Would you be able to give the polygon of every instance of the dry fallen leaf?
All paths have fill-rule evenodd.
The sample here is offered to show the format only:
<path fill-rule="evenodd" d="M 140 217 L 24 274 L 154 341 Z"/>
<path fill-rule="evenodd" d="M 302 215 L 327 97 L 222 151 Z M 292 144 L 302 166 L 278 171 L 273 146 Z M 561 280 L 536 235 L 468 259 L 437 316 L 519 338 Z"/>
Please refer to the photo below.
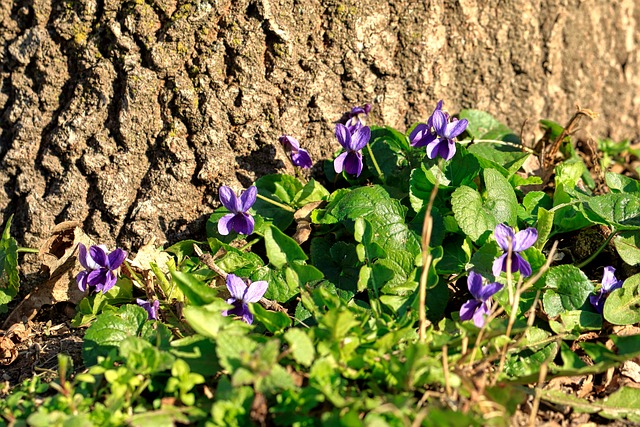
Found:
<path fill-rule="evenodd" d="M 82 269 L 81 265 L 77 262 L 76 253 L 78 243 L 82 243 L 88 246 L 95 244 L 82 230 L 82 223 L 69 221 L 59 224 L 54 227 L 49 238 L 40 245 L 38 257 L 41 261 L 43 270 L 48 271 L 49 277 L 46 281 L 38 286 L 20 302 L 8 317 L 3 325 L 5 329 L 14 324 L 21 323 L 34 317 L 42 306 L 59 302 L 66 301 L 76 304 L 84 297 L 85 293 L 79 290 L 76 284 L 75 277 Z"/>
<path fill-rule="evenodd" d="M 0 338 L 0 364 L 5 365 L 10 365 L 18 356 L 19 352 L 15 344 L 25 341 L 28 339 L 31 333 L 31 329 L 22 323 L 16 323 L 9 328 Z"/>

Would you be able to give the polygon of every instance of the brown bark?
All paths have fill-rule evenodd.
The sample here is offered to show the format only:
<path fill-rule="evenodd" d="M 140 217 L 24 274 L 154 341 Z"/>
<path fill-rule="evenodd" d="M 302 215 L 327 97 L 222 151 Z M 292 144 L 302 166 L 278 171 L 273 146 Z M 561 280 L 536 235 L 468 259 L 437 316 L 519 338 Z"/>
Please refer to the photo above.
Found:
<path fill-rule="evenodd" d="M 1 82 L 0 116 L 0 202 L 5 218 L 15 212 L 14 233 L 23 244 L 35 246 L 59 221 L 78 220 L 97 241 L 134 249 L 152 234 L 166 242 L 201 233 L 207 216 L 217 205 L 217 186 L 247 187 L 256 177 L 290 168 L 276 137 L 286 132 L 298 138 L 316 160 L 330 157 L 339 146 L 333 136 L 334 123 L 353 105 L 373 103 L 373 121 L 404 129 L 416 121 L 425 120 L 441 97 L 452 112 L 464 108 L 484 109 L 517 130 L 525 120 L 525 140 L 531 139 L 539 118 L 551 118 L 563 123 L 573 113 L 576 103 L 602 113 L 589 127 L 595 137 L 636 138 L 640 135 L 640 6 L 633 0 L 602 1 L 498 0 L 421 1 L 325 0 L 18 0 L 0 3 Z"/>

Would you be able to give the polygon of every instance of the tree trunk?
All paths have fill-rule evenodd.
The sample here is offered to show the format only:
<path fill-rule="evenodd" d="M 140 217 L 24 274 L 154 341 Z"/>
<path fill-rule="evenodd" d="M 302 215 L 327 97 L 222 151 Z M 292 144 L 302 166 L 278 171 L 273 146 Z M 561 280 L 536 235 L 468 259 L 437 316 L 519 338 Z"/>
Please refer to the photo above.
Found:
<path fill-rule="evenodd" d="M 217 205 L 217 188 L 224 183 L 240 190 L 262 175 L 291 169 L 277 138 L 284 133 L 297 137 L 318 164 L 340 148 L 333 134 L 334 124 L 354 105 L 373 103 L 372 121 L 403 129 L 427 118 L 440 98 L 452 113 L 466 107 L 486 110 L 519 132 L 524 125 L 524 139 L 531 142 L 540 117 L 565 122 L 579 105 L 601 113 L 588 129 L 597 137 L 637 138 L 640 133 L 640 7 L 635 0 L 596 1 L 560 0 L 482 0 L 436 1 L 398 0 L 16 0 L 0 4 L 1 79 L 0 200 L 5 220 L 15 212 L 13 235 L 24 245 L 34 245 L 62 220 L 78 220 L 97 241 L 134 249 L 150 236 L 170 242 L 190 236 L 202 237 L 204 221 Z"/>

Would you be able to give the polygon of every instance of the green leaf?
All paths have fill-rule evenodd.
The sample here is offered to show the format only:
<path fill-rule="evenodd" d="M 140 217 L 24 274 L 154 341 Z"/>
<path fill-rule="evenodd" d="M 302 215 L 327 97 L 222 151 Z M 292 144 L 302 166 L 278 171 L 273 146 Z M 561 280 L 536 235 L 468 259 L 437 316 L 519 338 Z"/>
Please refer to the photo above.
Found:
<path fill-rule="evenodd" d="M 614 237 L 614 245 L 619 255 L 625 263 L 634 266 L 640 265 L 640 234 L 636 231 L 623 231 Z"/>
<path fill-rule="evenodd" d="M 258 347 L 258 342 L 250 337 L 245 335 L 230 331 L 224 331 L 219 334 L 218 342 L 225 345 L 216 345 L 216 351 L 220 365 L 229 372 L 234 372 L 243 366 L 244 361 L 249 361 Z"/>
<path fill-rule="evenodd" d="M 255 181 L 254 185 L 256 186 L 260 195 L 285 205 L 293 207 L 294 201 L 303 188 L 302 183 L 297 179 L 289 175 L 277 174 L 270 174 L 262 177 Z M 287 228 L 293 221 L 293 213 L 283 209 L 282 208 L 258 198 L 252 208 L 252 210 L 267 222 L 271 222 L 277 227 L 283 230 Z M 259 231 L 258 225 L 256 225 L 256 232 Z"/>
<path fill-rule="evenodd" d="M 634 179 L 623 175 L 611 172 L 605 172 L 605 181 L 607 185 L 612 191 L 612 193 L 640 193 L 640 181 Z"/>
<path fill-rule="evenodd" d="M 545 284 L 547 288 L 543 296 L 543 306 L 546 313 L 549 317 L 555 317 L 562 313 L 567 311 L 580 309 L 594 289 L 593 285 L 584 273 L 578 268 L 572 265 L 560 265 L 549 269 L 545 278 Z"/>
<path fill-rule="evenodd" d="M 323 279 L 324 277 L 323 273 L 315 267 L 311 265 L 302 264 L 297 262 L 294 262 L 284 270 L 287 283 L 291 289 L 301 288 L 305 286 L 309 283 L 318 281 Z"/>
<path fill-rule="evenodd" d="M 487 278 L 493 277 L 492 266 L 495 259 L 500 256 L 503 252 L 499 247 L 496 242 L 492 240 L 493 241 L 488 242 L 478 249 L 471 257 L 469 269 L 472 267 L 476 272 Z"/>
<path fill-rule="evenodd" d="M 408 162 L 405 154 L 408 150 L 408 140 L 404 135 L 390 128 L 382 128 L 372 127 L 372 134 L 369 146 L 374 155 L 383 176 L 381 177 L 387 186 L 394 188 L 401 192 L 406 192 L 404 188 L 410 172 L 410 168 L 407 168 Z M 369 148 L 365 148 L 363 151 L 366 166 L 371 175 L 377 177 L 378 173 L 373 162 Z"/>
<path fill-rule="evenodd" d="M 296 260 L 306 260 L 307 256 L 295 240 L 285 234 L 277 228 L 273 226 L 267 226 L 264 231 L 265 246 L 266 248 L 267 256 L 271 264 L 277 268 L 280 269 Z"/>
<path fill-rule="evenodd" d="M 555 183 L 556 189 L 553 195 L 553 206 L 557 207 L 564 204 L 569 204 L 555 210 L 554 219 L 555 233 L 571 231 L 587 227 L 593 223 L 585 217 L 582 206 L 574 203 L 579 196 L 577 188 L 582 176 L 586 169 L 582 162 L 572 161 L 565 161 L 556 166 L 555 170 L 556 174 L 555 179 Z"/>
<path fill-rule="evenodd" d="M 553 202 L 549 196 L 545 192 L 539 191 L 532 191 L 527 193 L 523 199 L 522 205 L 523 205 L 527 212 L 535 216 L 538 215 L 538 210 L 541 206 L 547 210 L 550 210 L 553 206 Z"/>
<path fill-rule="evenodd" d="M 594 312 L 583 310 L 571 310 L 560 314 L 560 322 L 552 320 L 549 323 L 552 330 L 558 334 L 573 333 L 577 337 L 580 333 L 588 331 L 598 330 L 602 330 L 602 316 Z"/>
<path fill-rule="evenodd" d="M 523 152 L 517 148 L 489 142 L 480 142 L 469 146 L 468 152 L 476 156 L 482 167 L 487 168 L 493 168 L 499 171 L 505 178 L 509 178 L 517 172 L 529 156 L 529 154 Z"/>
<path fill-rule="evenodd" d="M 312 339 L 309 336 L 304 330 L 297 328 L 291 328 L 286 332 L 284 336 L 289 345 L 289 349 L 295 361 L 302 365 L 307 367 L 311 366 L 315 358 L 316 354 Z"/>
<path fill-rule="evenodd" d="M 538 238 L 534 245 L 535 248 L 542 250 L 547 242 L 550 234 L 553 227 L 554 217 L 555 211 L 549 211 L 542 207 L 538 207 L 536 228 L 538 232 Z"/>
<path fill-rule="evenodd" d="M 471 238 L 474 242 L 485 241 L 495 228 L 498 222 L 490 209 L 484 206 L 480 193 L 466 186 L 462 186 L 453 192 L 451 203 L 454 216 L 458 224 L 464 233 Z"/>
<path fill-rule="evenodd" d="M 293 202 L 297 207 L 301 207 L 307 204 L 327 199 L 330 195 L 329 191 L 323 186 L 315 180 L 312 177 L 296 195 Z"/>
<path fill-rule="evenodd" d="M 449 186 L 454 187 L 458 187 L 462 185 L 470 185 L 478 175 L 481 169 L 478 161 L 475 155 L 467 153 L 465 149 L 461 147 L 461 148 L 457 154 L 450 161 L 445 164 L 445 176 L 450 181 Z"/>
<path fill-rule="evenodd" d="M 17 242 L 10 235 L 10 229 L 13 216 L 10 216 L 6 223 L 0 242 L 0 313 L 7 313 L 7 305 L 18 293 L 20 282 L 18 271 L 17 246 Z"/>
<path fill-rule="evenodd" d="M 518 344 L 525 349 L 508 357 L 505 366 L 505 372 L 508 376 L 516 379 L 532 375 L 536 375 L 539 371 L 543 363 L 548 363 L 554 358 L 557 353 L 559 346 L 557 339 L 548 332 L 540 328 L 534 327 L 530 327 L 526 329 L 522 341 Z"/>
<path fill-rule="evenodd" d="M 282 312 L 272 311 L 267 310 L 259 304 L 250 304 L 249 308 L 257 320 L 261 322 L 270 333 L 282 333 L 287 328 L 291 326 L 291 320 L 287 314 Z"/>
<path fill-rule="evenodd" d="M 251 328 L 245 322 L 239 321 L 230 316 L 222 316 L 223 311 L 230 309 L 232 307 L 224 301 L 218 298 L 217 300 L 210 304 L 203 306 L 186 306 L 183 311 L 185 318 L 190 326 L 198 333 L 203 336 L 215 339 L 220 335 L 221 331 L 232 326 L 236 330 L 245 330 Z"/>
<path fill-rule="evenodd" d="M 401 249 L 407 250 L 416 255 L 420 252 L 420 244 L 416 235 L 410 231 L 405 222 L 403 207 L 398 200 L 392 199 L 383 187 L 375 186 L 356 188 L 342 197 L 330 213 L 344 224 L 353 233 L 356 218 L 365 218 L 376 232 L 372 242 L 377 243 L 385 252 Z"/>
<path fill-rule="evenodd" d="M 171 273 L 174 281 L 192 305 L 200 306 L 208 304 L 219 298 L 217 294 L 217 289 L 212 288 L 204 284 L 194 277 L 193 275 L 179 271 L 172 271 Z"/>
<path fill-rule="evenodd" d="M 171 342 L 171 353 L 185 362 L 189 365 L 190 371 L 206 376 L 213 376 L 219 371 L 220 367 L 215 358 L 211 358 L 211 354 L 215 354 L 215 342 L 209 338 L 199 335 L 191 335 L 184 338 L 177 340 Z"/>
<path fill-rule="evenodd" d="M 630 277 L 624 282 L 622 287 L 610 293 L 605 302 L 603 313 L 605 319 L 609 322 L 616 325 L 628 325 L 640 322 L 640 273 Z"/>
<path fill-rule="evenodd" d="M 480 110 L 470 109 L 465 109 L 460 111 L 459 116 L 460 119 L 467 119 L 470 123 L 465 131 L 475 139 L 494 139 L 504 141 L 508 141 L 516 143 L 520 142 L 519 137 L 505 125 L 499 122 L 498 120 L 488 113 Z"/>
<path fill-rule="evenodd" d="M 640 230 L 640 197 L 635 194 L 619 194 L 608 194 L 589 198 L 586 203 L 588 217 L 594 222 L 610 226 L 614 226 L 617 230 Z"/>
<path fill-rule="evenodd" d="M 287 281 L 285 270 L 276 270 L 266 266 L 256 270 L 251 277 L 251 281 L 267 281 L 269 285 L 265 294 L 264 297 L 268 299 L 274 300 L 280 303 L 285 303 L 295 296 L 299 293 L 299 284 L 292 281 Z"/>
<path fill-rule="evenodd" d="M 640 422 L 640 390 L 635 388 L 626 387 L 622 387 L 607 397 L 594 401 L 588 401 L 571 395 L 567 395 L 564 391 L 554 390 L 543 390 L 541 396 L 543 400 L 559 405 L 569 406 L 577 412 L 596 413 L 604 418 L 615 419 L 627 419 L 632 422 L 636 423 Z"/>
<path fill-rule="evenodd" d="M 443 246 L 444 254 L 442 259 L 438 264 L 437 269 L 440 274 L 457 274 L 464 271 L 471 258 L 472 249 L 469 240 L 463 236 L 459 235 L 454 235 L 447 239 Z"/>
<path fill-rule="evenodd" d="M 485 206 L 492 212 L 494 217 L 498 223 L 505 223 L 513 227 L 516 225 L 517 217 L 517 208 L 518 202 L 514 190 L 504 176 L 494 169 L 484 169 L 484 178 L 487 191 L 487 196 Z"/>
<path fill-rule="evenodd" d="M 87 330 L 84 337 L 83 346 L 83 359 L 86 365 L 89 366 L 96 364 L 98 356 L 106 356 L 110 351 L 119 347 L 120 343 L 130 336 L 140 336 L 142 332 L 143 326 L 147 321 L 148 313 L 142 308 L 136 305 L 124 305 L 116 312 L 104 313 L 98 316 L 96 320 Z"/>

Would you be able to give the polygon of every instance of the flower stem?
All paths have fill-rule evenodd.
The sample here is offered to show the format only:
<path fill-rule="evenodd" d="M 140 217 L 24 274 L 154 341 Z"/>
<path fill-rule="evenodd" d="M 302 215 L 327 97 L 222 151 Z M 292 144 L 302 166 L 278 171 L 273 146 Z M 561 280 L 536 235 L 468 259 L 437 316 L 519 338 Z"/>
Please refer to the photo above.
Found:
<path fill-rule="evenodd" d="M 39 253 L 39 250 L 37 249 L 31 248 L 19 247 L 16 252 L 19 253 L 30 253 L 35 254 Z"/>
<path fill-rule="evenodd" d="M 301 172 L 301 168 L 294 166 L 294 167 L 296 178 L 304 184 L 308 183 L 306 179 Z"/>
<path fill-rule="evenodd" d="M 588 258 L 576 265 L 577 268 L 582 268 L 592 262 L 608 245 L 613 238 L 614 236 L 618 234 L 618 230 L 613 230 L 607 238 L 599 248 L 591 255 Z"/>
<path fill-rule="evenodd" d="M 250 248 L 256 243 L 260 241 L 260 238 L 257 238 L 253 240 L 240 247 L 239 250 L 243 252 Z"/>
<path fill-rule="evenodd" d="M 283 204 L 271 199 L 261 195 L 258 192 L 257 197 L 258 198 L 281 208 L 289 212 L 295 213 L 295 209 L 289 206 Z"/>
<path fill-rule="evenodd" d="M 378 164 L 372 149 L 371 148 L 370 144 L 367 144 L 366 146 L 375 168 L 379 176 L 382 180 L 384 182 L 386 182 L 385 178 Z"/>
<path fill-rule="evenodd" d="M 426 329 L 428 325 L 428 321 L 426 317 L 426 301 L 428 274 L 433 258 L 429 246 L 433 229 L 433 218 L 431 214 L 432 209 L 438 189 L 437 181 L 431 193 L 430 198 L 426 209 L 423 223 L 422 238 L 422 253 L 423 269 L 421 273 L 419 288 L 419 336 L 420 342 L 424 343 L 426 338 Z"/>

